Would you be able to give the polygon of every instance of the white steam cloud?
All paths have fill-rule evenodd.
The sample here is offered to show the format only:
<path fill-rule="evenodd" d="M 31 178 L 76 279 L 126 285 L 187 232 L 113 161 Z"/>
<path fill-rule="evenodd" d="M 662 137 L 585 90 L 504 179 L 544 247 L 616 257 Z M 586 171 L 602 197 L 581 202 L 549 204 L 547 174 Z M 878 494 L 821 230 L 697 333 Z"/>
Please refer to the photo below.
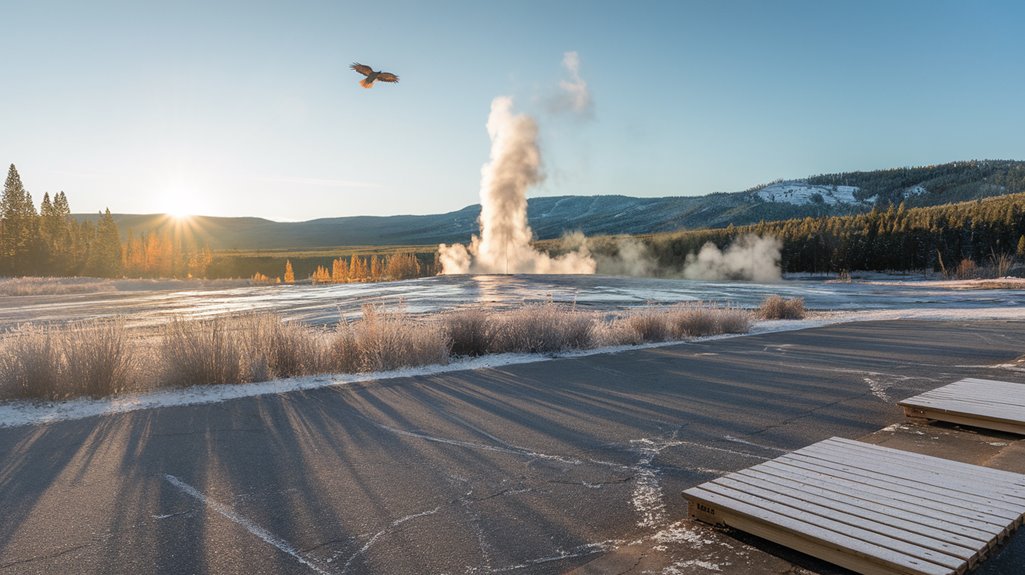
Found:
<path fill-rule="evenodd" d="M 559 86 L 561 90 L 560 94 L 551 101 L 551 107 L 554 112 L 570 112 L 585 118 L 593 117 L 594 105 L 593 100 L 587 84 L 580 74 L 580 57 L 576 51 L 564 52 L 562 64 L 568 73 L 569 78 L 560 81 Z"/>
<path fill-rule="evenodd" d="M 497 97 L 492 102 L 487 128 L 492 143 L 490 161 L 482 168 L 481 195 L 480 236 L 473 235 L 469 247 L 459 244 L 438 246 L 444 274 L 482 273 L 593 274 L 597 265 L 585 245 L 556 258 L 537 251 L 530 245 L 532 233 L 527 220 L 527 189 L 543 180 L 540 151 L 537 142 L 538 130 L 536 122 L 529 116 L 513 113 L 511 97 Z"/>
<path fill-rule="evenodd" d="M 711 242 L 705 244 L 697 254 L 688 254 L 682 275 L 686 278 L 701 280 L 749 280 L 757 282 L 776 282 L 781 280 L 781 272 L 780 265 L 782 244 L 777 238 L 769 236 L 762 237 L 750 234 L 738 238 L 722 252 Z"/>

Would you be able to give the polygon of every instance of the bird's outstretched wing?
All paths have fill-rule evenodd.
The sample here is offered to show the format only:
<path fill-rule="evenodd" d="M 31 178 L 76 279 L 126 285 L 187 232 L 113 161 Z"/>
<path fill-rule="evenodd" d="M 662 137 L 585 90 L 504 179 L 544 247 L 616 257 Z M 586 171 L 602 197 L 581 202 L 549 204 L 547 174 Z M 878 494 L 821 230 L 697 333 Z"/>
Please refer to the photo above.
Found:
<path fill-rule="evenodd" d="M 387 82 L 399 82 L 399 77 L 394 74 L 386 72 L 379 72 L 377 79 L 378 81 Z"/>
<path fill-rule="evenodd" d="M 374 71 L 368 66 L 366 66 L 359 63 L 354 63 L 349 67 L 353 70 L 365 76 L 369 76 Z"/>

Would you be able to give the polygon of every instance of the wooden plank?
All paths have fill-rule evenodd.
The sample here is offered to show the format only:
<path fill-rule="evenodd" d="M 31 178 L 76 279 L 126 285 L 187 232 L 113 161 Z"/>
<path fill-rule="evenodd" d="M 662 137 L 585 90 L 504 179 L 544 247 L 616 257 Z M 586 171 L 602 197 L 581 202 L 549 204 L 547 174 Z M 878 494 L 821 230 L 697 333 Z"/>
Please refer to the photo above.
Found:
<path fill-rule="evenodd" d="M 979 554 L 977 546 L 965 547 L 918 532 L 916 525 L 907 523 L 888 516 L 867 514 L 862 510 L 835 500 L 825 500 L 800 492 L 772 485 L 760 485 L 750 481 L 744 482 L 735 474 L 709 482 L 714 485 L 724 486 L 765 500 L 784 505 L 804 514 L 816 515 L 827 521 L 849 526 L 853 529 L 841 531 L 853 536 L 856 531 L 875 534 L 890 540 L 903 542 L 914 547 L 949 556 L 968 562 L 972 567 Z M 886 543 L 876 542 L 882 546 L 891 547 Z M 864 536 L 858 539 L 866 540 Z"/>
<path fill-rule="evenodd" d="M 1003 528 L 997 525 L 981 522 L 957 513 L 951 506 L 943 506 L 936 508 L 920 504 L 912 498 L 895 496 L 884 490 L 868 490 L 861 486 L 825 476 L 816 478 L 796 473 L 792 469 L 782 466 L 778 468 L 764 464 L 743 471 L 771 475 L 835 493 L 840 497 L 845 497 L 861 505 L 866 502 L 895 510 L 916 521 L 927 523 L 932 522 L 937 528 L 955 531 L 966 536 L 988 541 L 999 535 Z"/>
<path fill-rule="evenodd" d="M 808 501 L 846 513 L 863 517 L 879 522 L 890 523 L 903 529 L 942 541 L 946 541 L 970 549 L 976 549 L 987 544 L 991 537 L 983 532 L 966 528 L 953 528 L 948 524 L 913 514 L 902 514 L 892 507 L 869 500 L 864 500 L 848 497 L 841 491 L 829 491 L 825 489 L 748 469 L 727 476 L 752 485 L 775 489 L 786 489 L 799 493 L 798 497 L 807 499 Z"/>
<path fill-rule="evenodd" d="M 778 515 L 756 506 L 695 487 L 683 492 L 690 506 L 700 506 L 711 511 L 717 522 L 752 533 L 764 538 L 868 575 L 948 575 L 953 572 L 960 573 L 965 571 L 952 570 L 945 567 L 825 529 L 814 524 Z"/>
<path fill-rule="evenodd" d="M 832 463 L 795 452 L 781 457 L 775 461 L 791 463 L 813 470 L 819 470 L 844 476 L 854 481 L 930 500 L 942 504 L 958 505 L 968 507 L 978 512 L 992 517 L 991 522 L 1000 523 L 1007 521 L 1015 521 L 1021 514 L 1004 503 L 985 496 L 978 496 L 961 493 L 952 493 L 941 488 L 902 479 L 898 477 L 883 476 L 845 465 Z"/>
<path fill-rule="evenodd" d="M 949 520 L 958 524 L 968 526 L 991 534 L 991 537 L 1001 536 L 1007 529 L 1007 523 L 998 518 L 961 506 L 955 506 L 947 502 L 939 502 L 929 499 L 920 498 L 912 493 L 897 492 L 885 487 L 878 487 L 846 479 L 835 475 L 821 474 L 807 468 L 797 467 L 777 461 L 771 461 L 763 464 L 770 468 L 791 471 L 797 470 L 818 476 L 820 481 L 841 486 L 854 496 L 863 493 L 867 493 L 877 497 L 888 497 L 903 504 L 908 511 L 923 514 L 926 509 L 933 515 L 939 513 L 948 516 Z"/>
<path fill-rule="evenodd" d="M 991 468 L 982 467 L 968 463 L 945 459 L 933 456 L 903 451 L 879 445 L 871 444 L 840 438 L 832 438 L 821 443 L 832 445 L 842 445 L 854 452 L 858 452 L 868 456 L 880 456 L 903 461 L 909 465 L 946 469 L 962 474 L 969 474 L 993 482 L 998 482 L 1025 487 L 1025 475 L 1018 473 Z"/>
<path fill-rule="evenodd" d="M 977 389 L 946 386 L 913 397 L 914 399 L 957 400 L 983 405 L 989 405 L 994 404 L 1007 406 L 1015 410 L 1025 409 L 1025 398 L 1009 393 L 1002 392 L 998 393 L 984 393 Z"/>
<path fill-rule="evenodd" d="M 858 449 L 869 455 L 877 453 L 882 453 L 899 456 L 906 460 L 912 461 L 914 465 L 925 464 L 940 464 L 955 470 L 972 472 L 977 471 L 978 475 L 992 477 L 1025 486 L 1025 475 L 1018 473 L 960 462 L 927 455 L 904 451 L 884 446 L 866 443 L 839 437 L 834 437 L 824 441 L 830 444 L 843 444 L 853 449 Z"/>
<path fill-rule="evenodd" d="M 851 450 L 844 450 L 829 445 L 817 444 L 801 450 L 801 456 L 811 456 L 853 467 L 872 473 L 888 477 L 902 478 L 951 491 L 967 494 L 974 494 L 980 492 L 980 487 L 984 487 L 987 498 L 1001 502 L 1000 506 L 1014 510 L 1019 514 L 1025 512 L 1025 487 L 1019 487 L 1012 484 L 991 483 L 985 478 L 973 478 L 959 470 L 945 472 L 939 469 L 917 464 L 910 466 L 905 462 L 859 456 L 851 457 Z"/>
<path fill-rule="evenodd" d="M 943 421 L 1025 435 L 1025 385 L 999 381 L 969 378 L 953 383 L 898 402 L 907 417 Z"/>
<path fill-rule="evenodd" d="M 998 402 L 981 403 L 966 401 L 957 398 L 949 399 L 935 399 L 923 397 L 914 397 L 899 403 L 900 406 L 910 406 L 949 411 L 957 413 L 971 414 L 982 417 L 1010 422 L 1025 422 L 1025 408 L 1019 409 L 1007 406 Z"/>
<path fill-rule="evenodd" d="M 942 410 L 935 410 L 911 406 L 903 406 L 906 417 L 913 418 L 940 421 L 973 427 L 993 430 L 1020 435 L 1025 435 L 1025 423 L 1021 424 L 970 415 L 964 415 Z"/>
<path fill-rule="evenodd" d="M 861 526 L 839 521 L 782 503 L 725 486 L 713 481 L 701 486 L 704 490 L 772 512 L 780 516 L 813 524 L 821 528 L 837 534 L 842 534 L 853 539 L 893 551 L 954 570 L 966 564 L 967 561 L 942 552 L 937 552 L 927 548 L 866 529 Z"/>
<path fill-rule="evenodd" d="M 989 489 L 1003 493 L 1025 502 L 1025 476 L 1016 479 L 971 472 L 970 468 L 946 466 L 941 461 L 911 460 L 886 452 L 871 452 L 836 444 L 822 442 L 800 451 L 804 453 L 832 453 L 838 457 L 844 456 L 848 462 L 852 457 L 858 464 L 873 468 L 885 466 L 889 469 L 903 469 L 912 468 L 917 472 L 927 476 L 938 475 L 977 488 L 980 483 Z"/>

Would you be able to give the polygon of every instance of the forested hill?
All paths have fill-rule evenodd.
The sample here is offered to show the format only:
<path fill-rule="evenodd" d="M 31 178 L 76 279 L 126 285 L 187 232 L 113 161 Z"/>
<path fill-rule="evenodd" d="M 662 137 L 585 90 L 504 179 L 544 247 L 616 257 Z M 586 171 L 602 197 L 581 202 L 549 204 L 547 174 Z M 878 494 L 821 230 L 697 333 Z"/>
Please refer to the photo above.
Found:
<path fill-rule="evenodd" d="M 939 205 L 1025 191 L 1025 161 L 960 161 L 934 166 L 820 175 L 797 180 L 782 180 L 734 193 L 717 193 L 703 196 L 647 198 L 623 196 L 586 196 L 532 197 L 527 204 L 530 224 L 539 239 L 555 238 L 567 231 L 579 230 L 588 235 L 615 234 L 640 234 L 710 227 L 722 227 L 796 218 L 860 214 L 902 203 L 908 208 Z M 325 218 L 302 222 L 276 222 L 259 218 L 195 217 L 191 226 L 199 241 L 213 249 L 256 249 L 324 247 L 343 245 L 418 245 L 468 240 L 477 230 L 478 204 L 453 212 L 435 215 L 359 216 Z M 161 215 L 113 214 L 123 236 L 169 231 L 176 223 Z M 98 216 L 81 214 L 74 216 L 84 222 Z"/>

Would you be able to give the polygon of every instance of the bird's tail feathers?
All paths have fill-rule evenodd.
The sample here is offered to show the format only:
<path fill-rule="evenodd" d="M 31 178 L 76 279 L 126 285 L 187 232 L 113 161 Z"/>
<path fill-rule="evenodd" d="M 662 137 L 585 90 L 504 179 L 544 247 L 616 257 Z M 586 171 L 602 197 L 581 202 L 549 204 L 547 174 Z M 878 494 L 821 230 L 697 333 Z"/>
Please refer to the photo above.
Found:
<path fill-rule="evenodd" d="M 373 81 L 365 78 L 359 82 L 361 86 L 368 89 L 373 87 Z"/>

